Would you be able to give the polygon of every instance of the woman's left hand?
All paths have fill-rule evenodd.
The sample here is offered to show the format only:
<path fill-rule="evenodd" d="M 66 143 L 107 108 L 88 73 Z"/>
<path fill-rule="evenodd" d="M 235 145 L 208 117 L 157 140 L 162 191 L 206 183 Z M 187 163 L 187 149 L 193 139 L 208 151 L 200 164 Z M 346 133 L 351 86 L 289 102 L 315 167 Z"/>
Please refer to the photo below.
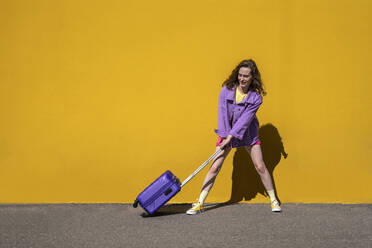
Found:
<path fill-rule="evenodd" d="M 229 145 L 229 144 L 231 141 L 233 137 L 234 136 L 229 135 L 224 139 L 223 140 L 220 145 L 220 149 L 222 149 L 222 151 L 225 147 L 225 146 Z"/>

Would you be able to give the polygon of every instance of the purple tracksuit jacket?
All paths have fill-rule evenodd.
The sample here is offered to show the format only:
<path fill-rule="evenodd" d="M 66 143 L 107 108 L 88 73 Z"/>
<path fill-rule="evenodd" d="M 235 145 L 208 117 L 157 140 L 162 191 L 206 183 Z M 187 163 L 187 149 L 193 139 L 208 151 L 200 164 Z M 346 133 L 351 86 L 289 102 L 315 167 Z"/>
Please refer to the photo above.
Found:
<path fill-rule="evenodd" d="M 231 142 L 232 147 L 250 146 L 258 141 L 258 134 L 259 124 L 256 113 L 262 102 L 262 96 L 257 92 L 253 91 L 249 91 L 246 97 L 239 103 L 235 103 L 235 94 L 236 86 L 230 91 L 225 85 L 220 91 L 218 107 L 218 129 L 214 129 L 218 136 L 225 138 L 230 134 L 234 137 Z"/>

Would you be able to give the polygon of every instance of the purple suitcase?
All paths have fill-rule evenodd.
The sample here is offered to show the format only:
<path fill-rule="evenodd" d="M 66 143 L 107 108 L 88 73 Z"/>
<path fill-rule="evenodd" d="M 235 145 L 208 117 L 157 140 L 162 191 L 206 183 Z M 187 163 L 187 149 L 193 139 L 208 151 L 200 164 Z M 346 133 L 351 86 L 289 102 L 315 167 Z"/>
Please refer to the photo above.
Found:
<path fill-rule="evenodd" d="M 159 177 L 141 193 L 138 196 L 136 200 L 140 204 L 143 209 L 145 209 L 148 214 L 152 214 L 167 202 L 180 191 L 181 187 L 180 188 L 181 184 L 179 180 L 171 171 L 168 170 Z"/>
<path fill-rule="evenodd" d="M 213 159 L 222 151 L 219 149 L 206 161 L 195 171 L 181 184 L 179 180 L 173 173 L 168 170 L 159 177 L 143 191 L 139 194 L 137 198 L 133 204 L 133 207 L 137 207 L 139 203 L 143 209 L 149 214 L 151 215 L 178 193 L 185 184 L 190 180 L 202 169 Z"/>

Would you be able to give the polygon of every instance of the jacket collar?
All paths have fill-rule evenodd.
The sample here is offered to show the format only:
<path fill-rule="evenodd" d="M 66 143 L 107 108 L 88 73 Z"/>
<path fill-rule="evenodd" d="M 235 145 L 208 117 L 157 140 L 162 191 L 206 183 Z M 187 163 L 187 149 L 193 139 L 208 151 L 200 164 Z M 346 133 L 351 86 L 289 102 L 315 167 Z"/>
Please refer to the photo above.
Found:
<path fill-rule="evenodd" d="M 231 89 L 233 90 L 230 90 L 226 89 L 228 90 L 226 95 L 226 99 L 229 100 L 233 101 L 235 105 L 235 94 L 237 85 L 236 87 L 236 85 Z M 252 91 L 248 91 L 247 95 L 239 104 L 243 103 L 247 101 L 251 92 Z"/>

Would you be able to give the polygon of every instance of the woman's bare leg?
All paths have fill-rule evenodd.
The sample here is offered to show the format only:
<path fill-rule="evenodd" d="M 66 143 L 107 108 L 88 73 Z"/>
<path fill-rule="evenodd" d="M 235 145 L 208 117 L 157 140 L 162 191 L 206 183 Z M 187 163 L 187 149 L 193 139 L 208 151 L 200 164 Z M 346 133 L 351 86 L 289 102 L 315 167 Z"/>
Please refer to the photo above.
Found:
<path fill-rule="evenodd" d="M 204 207 L 204 202 L 207 197 L 209 192 L 211 189 L 224 161 L 231 149 L 230 147 L 225 147 L 225 149 L 219 153 L 215 159 L 214 159 L 210 168 L 204 180 L 202 189 L 199 197 L 198 202 L 193 204 L 191 209 L 187 210 L 186 214 L 190 215 L 194 215 L 199 213 L 203 211 Z M 216 151 L 220 148 L 218 147 L 217 146 Z"/>
<path fill-rule="evenodd" d="M 257 171 L 266 190 L 266 191 L 270 191 L 273 190 L 273 186 L 272 179 L 269 172 L 266 167 L 265 163 L 264 163 L 262 154 L 261 147 L 260 145 L 256 145 L 252 146 L 247 146 L 245 147 L 248 152 L 250 155 L 253 163 Z"/>
<path fill-rule="evenodd" d="M 272 211 L 275 212 L 281 212 L 281 208 L 279 203 L 277 199 L 276 198 L 271 176 L 267 169 L 263 160 L 262 155 L 261 146 L 259 145 L 255 145 L 251 147 L 247 146 L 246 149 L 250 155 L 252 159 L 254 165 L 257 171 L 261 178 L 261 180 L 270 198 Z"/>
<path fill-rule="evenodd" d="M 224 150 L 220 153 L 217 156 L 213 161 L 211 166 L 204 180 L 202 188 L 202 191 L 206 191 L 208 192 L 210 191 L 219 172 L 225 159 L 231 150 L 231 147 L 226 146 Z M 220 147 L 217 147 L 216 150 L 217 152 L 217 149 Z"/>

